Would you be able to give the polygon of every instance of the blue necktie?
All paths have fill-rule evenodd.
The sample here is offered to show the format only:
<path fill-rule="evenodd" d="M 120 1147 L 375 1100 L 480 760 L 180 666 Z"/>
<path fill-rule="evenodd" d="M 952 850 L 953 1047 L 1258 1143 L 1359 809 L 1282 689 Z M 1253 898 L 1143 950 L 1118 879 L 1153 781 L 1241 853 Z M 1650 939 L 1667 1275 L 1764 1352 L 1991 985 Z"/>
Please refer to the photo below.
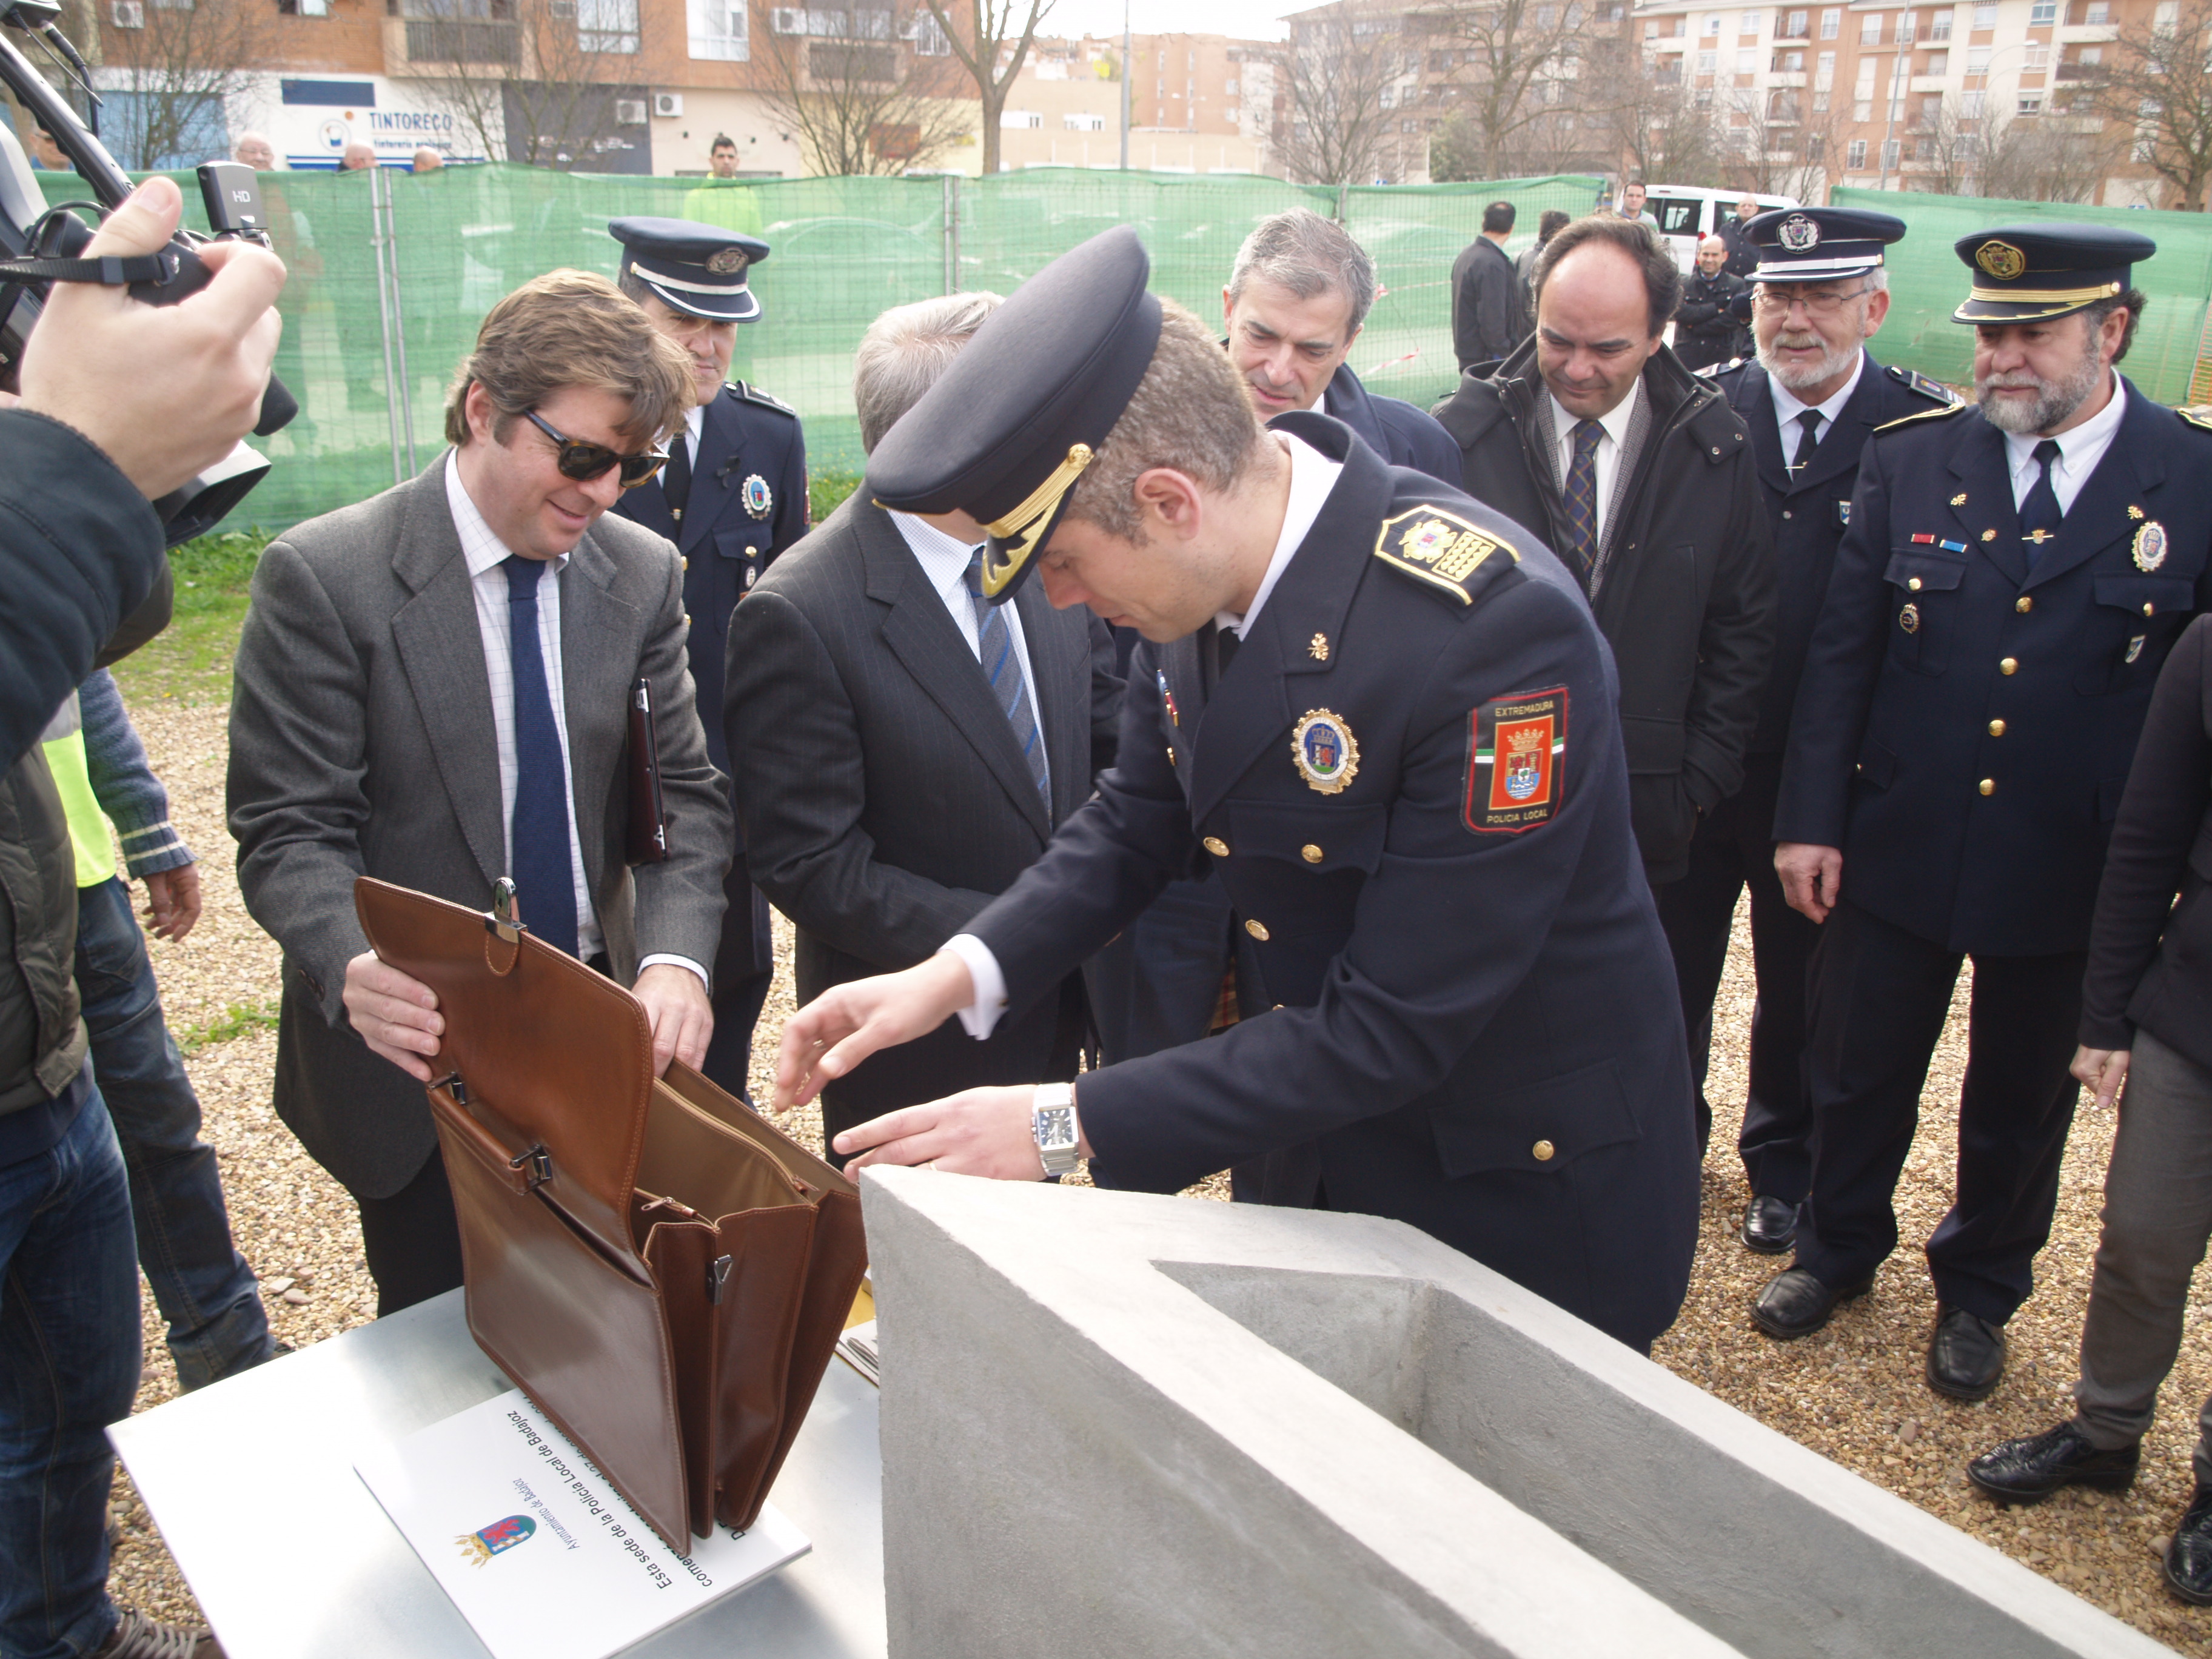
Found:
<path fill-rule="evenodd" d="M 1015 653 L 1012 635 L 1002 606 L 993 604 L 981 593 L 981 548 L 975 549 L 963 577 L 977 621 L 980 661 L 1000 708 L 1005 713 L 1049 817 L 1051 805 L 1043 743 L 1029 696 L 1022 666 Z"/>
<path fill-rule="evenodd" d="M 1586 583 L 1595 564 L 1599 543 L 1595 494 L 1595 459 L 1597 446 L 1605 431 L 1599 421 L 1584 420 L 1572 429 L 1573 451 L 1564 494 L 1571 547 L 1577 573 Z"/>
<path fill-rule="evenodd" d="M 2054 440 L 2045 439 L 2037 445 L 2032 455 L 2040 465 L 2039 475 L 2021 503 L 2019 514 L 2023 540 L 2028 543 L 2028 566 L 2032 572 L 2045 543 L 2055 536 L 2063 520 L 2063 514 L 2055 493 L 2051 468 L 2061 453 L 2061 447 Z"/>
<path fill-rule="evenodd" d="M 504 561 L 508 583 L 508 614 L 514 699 L 514 732 L 517 777 L 511 822 L 510 875 L 515 883 L 523 920 L 540 939 L 573 956 L 578 949 L 578 926 L 564 765 L 540 641 L 538 590 L 547 562 L 514 556 Z"/>

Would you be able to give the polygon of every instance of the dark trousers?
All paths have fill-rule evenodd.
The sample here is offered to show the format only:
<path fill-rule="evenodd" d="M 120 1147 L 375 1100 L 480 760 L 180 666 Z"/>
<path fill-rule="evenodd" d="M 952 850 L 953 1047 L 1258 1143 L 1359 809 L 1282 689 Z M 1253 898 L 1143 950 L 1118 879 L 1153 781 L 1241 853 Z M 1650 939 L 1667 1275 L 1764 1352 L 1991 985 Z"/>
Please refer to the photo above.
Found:
<path fill-rule="evenodd" d="M 768 902 L 749 879 L 749 866 L 740 854 L 725 879 L 725 919 L 713 967 L 712 1008 L 714 1027 L 700 1071 L 724 1091 L 750 1103 L 749 1070 L 752 1038 L 773 978 L 774 964 Z"/>
<path fill-rule="evenodd" d="M 1705 1091 L 1712 1034 L 1714 999 L 1723 977 L 1737 896 L 1748 885 L 1757 997 L 1751 1020 L 1747 1095 L 1738 1146 L 1753 1194 L 1801 1204 L 1810 1183 L 1812 1116 L 1805 1071 L 1806 978 L 1820 927 L 1788 906 L 1773 866 L 1772 820 L 1783 759 L 1779 754 L 1747 756 L 1743 789 L 1706 814 L 1696 829 L 1684 878 L 1653 889 L 1658 911 L 1670 945 L 1680 992 L 1697 1100 L 1697 1130 L 1701 1154 L 1710 1137 L 1711 1110 Z"/>
<path fill-rule="evenodd" d="M 1811 965 L 1808 1070 L 1814 1118 L 1811 1194 L 1798 1233 L 1796 1262 L 1830 1285 L 1853 1284 L 1869 1275 L 1899 1242 L 1893 1193 L 1913 1139 L 1929 1060 L 1944 1024 L 1962 955 L 1877 918 L 1845 900 L 1828 917 Z M 1968 1064 L 1960 1097 L 1954 1203 L 1925 1247 L 1940 1303 L 2002 1325 L 2033 1290 L 2032 1259 L 2049 1237 L 2061 1163 L 2079 1089 L 2069 1071 L 2079 1017 L 2085 951 L 2026 957 L 1976 957 L 1970 1017 Z"/>
<path fill-rule="evenodd" d="M 422 1170 L 395 1194 L 376 1199 L 354 1194 L 359 1210 L 366 1264 L 378 1288 L 378 1316 L 386 1316 L 462 1285 L 463 1269 L 457 1218 L 441 1152 L 434 1146 Z"/>
<path fill-rule="evenodd" d="M 1208 1034 L 1218 1012 L 1223 976 L 1231 957 L 1231 902 L 1220 880 L 1211 876 L 1170 882 L 1122 934 L 1097 954 L 1092 979 L 1102 1050 L 1107 1065 L 1139 1058 L 1200 1040 Z"/>

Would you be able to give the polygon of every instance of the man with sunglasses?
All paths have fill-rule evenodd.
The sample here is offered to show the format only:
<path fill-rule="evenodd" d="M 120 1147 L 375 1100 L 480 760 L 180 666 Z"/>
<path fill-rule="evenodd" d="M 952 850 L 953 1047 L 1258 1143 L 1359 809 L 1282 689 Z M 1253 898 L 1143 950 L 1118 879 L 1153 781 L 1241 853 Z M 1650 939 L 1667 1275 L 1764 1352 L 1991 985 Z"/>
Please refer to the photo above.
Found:
<path fill-rule="evenodd" d="M 285 955 L 274 1104 L 307 1149 L 355 1197 L 381 1315 L 457 1287 L 463 1278 L 452 1200 L 423 1094 L 443 1025 L 432 993 L 370 954 L 354 911 L 353 881 L 365 873 L 483 909 L 498 878 L 514 880 L 526 925 L 633 989 L 652 1023 L 656 1062 L 702 1059 L 712 1027 L 708 994 L 731 836 L 729 814 L 694 705 L 679 556 L 665 538 L 606 514 L 621 492 L 652 478 L 692 396 L 685 356 L 605 277 L 568 270 L 537 278 L 501 301 L 486 318 L 447 410 L 451 449 L 416 478 L 367 501 L 299 526 L 263 553 L 235 663 L 228 803 L 245 902 Z M 670 830 L 665 861 L 626 867 L 628 692 L 641 676 L 650 684 Z"/>
<path fill-rule="evenodd" d="M 1790 1249 L 1810 1176 L 1810 1109 L 1803 1075 L 1806 969 L 1818 928 L 1788 906 L 1772 866 L 1772 818 L 1785 738 L 1817 611 L 1848 519 L 1862 450 L 1877 426 L 1950 403 L 1943 387 L 1913 371 L 1878 364 L 1863 343 L 1881 328 L 1889 306 L 1884 248 L 1906 234 L 1904 222 L 1884 213 L 1833 209 L 1771 211 L 1749 220 L 1744 233 L 1759 252 L 1752 298 L 1756 357 L 1713 377 L 1749 432 L 1762 502 L 1776 542 L 1778 569 L 1776 655 L 1744 763 L 1744 787 L 1699 820 L 1684 879 L 1656 890 L 1681 989 L 1692 1062 L 1702 1098 L 1711 1046 L 1713 1002 L 1723 971 L 1737 897 L 1748 884 L 1758 1000 L 1752 1015 L 1747 1096 L 1738 1144 L 1751 1190 L 1739 1237 L 1753 1252 L 1776 1255 Z"/>
<path fill-rule="evenodd" d="M 739 327 L 758 321 L 763 307 L 747 282 L 750 267 L 769 257 L 769 246 L 755 236 L 690 221 L 636 216 L 611 221 L 609 233 L 624 246 L 617 284 L 689 358 L 696 400 L 669 444 L 669 463 L 650 485 L 625 493 L 614 510 L 669 538 L 684 556 L 690 662 L 710 757 L 725 776 L 732 773 L 722 720 L 726 652 L 732 610 L 776 557 L 805 534 L 809 523 L 805 442 L 799 416 L 773 397 L 728 375 Z M 726 1091 L 747 1099 L 750 1039 L 775 969 L 768 902 L 753 884 L 744 848 L 738 844 L 726 882 L 723 933 L 713 965 L 714 1030 L 702 1071 Z"/>

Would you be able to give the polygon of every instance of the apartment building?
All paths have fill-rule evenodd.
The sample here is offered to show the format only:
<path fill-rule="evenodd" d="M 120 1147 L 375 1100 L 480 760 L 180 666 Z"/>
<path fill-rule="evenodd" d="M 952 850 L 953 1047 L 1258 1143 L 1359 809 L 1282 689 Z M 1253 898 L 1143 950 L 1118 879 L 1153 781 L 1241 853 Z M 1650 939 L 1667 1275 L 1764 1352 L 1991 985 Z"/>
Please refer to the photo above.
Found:
<path fill-rule="evenodd" d="M 1134 169 L 1186 173 L 1266 172 L 1271 97 L 1270 45 L 1216 35 L 1139 34 L 1130 40 L 1130 166 Z M 1121 155 L 1122 40 L 1118 35 L 1038 40 L 1009 94 L 1001 120 L 1001 161 L 1006 170 L 1040 166 L 1117 167 Z"/>
<path fill-rule="evenodd" d="M 1733 186 L 1775 188 L 1817 202 L 1831 185 L 2082 200 L 2112 205 L 2161 205 L 2160 181 L 2130 157 L 2130 131 L 2075 104 L 2081 82 L 2092 77 L 2125 24 L 2172 20 L 2178 0 L 1976 0 L 1931 6 L 1894 0 L 1719 9 L 1683 0 L 1650 0 L 1636 8 L 1632 26 L 1656 85 L 1683 88 L 1716 122 Z"/>

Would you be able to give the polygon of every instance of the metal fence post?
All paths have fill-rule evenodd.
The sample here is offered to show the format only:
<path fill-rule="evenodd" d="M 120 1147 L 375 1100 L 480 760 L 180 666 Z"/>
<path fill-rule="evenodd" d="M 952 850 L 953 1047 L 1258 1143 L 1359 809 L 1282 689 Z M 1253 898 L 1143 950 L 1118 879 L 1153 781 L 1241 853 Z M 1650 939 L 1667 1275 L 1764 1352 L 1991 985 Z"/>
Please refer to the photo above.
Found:
<path fill-rule="evenodd" d="M 410 473 L 402 471 L 402 447 L 399 427 L 400 401 L 393 356 L 393 323 L 391 292 L 386 283 L 387 219 L 387 182 L 380 165 L 371 170 L 372 246 L 374 258 L 386 392 L 388 431 L 395 485 L 405 482 Z"/>
<path fill-rule="evenodd" d="M 412 413 L 412 386 L 408 368 L 402 299 L 396 205 L 392 191 L 391 176 L 380 167 L 386 190 L 386 217 L 392 299 L 390 312 L 392 353 L 397 363 L 397 379 L 392 384 L 409 477 L 418 471 Z"/>
<path fill-rule="evenodd" d="M 959 216 L 961 204 L 961 175 L 949 172 L 942 175 L 943 196 L 944 291 L 947 295 L 959 291 L 961 287 L 959 264 Z"/>

